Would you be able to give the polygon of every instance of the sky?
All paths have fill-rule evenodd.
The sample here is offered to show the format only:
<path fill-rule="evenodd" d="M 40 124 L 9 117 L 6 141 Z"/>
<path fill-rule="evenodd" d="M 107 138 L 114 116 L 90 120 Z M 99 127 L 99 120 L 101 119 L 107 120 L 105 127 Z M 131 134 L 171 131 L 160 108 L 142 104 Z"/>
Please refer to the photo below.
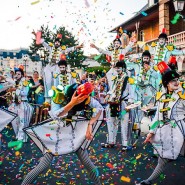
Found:
<path fill-rule="evenodd" d="M 58 27 L 63 26 L 74 35 L 77 40 L 78 38 L 79 44 L 84 43 L 84 54 L 88 55 L 96 53 L 94 48 L 90 48 L 90 42 L 95 44 L 103 49 L 109 46 L 114 39 L 116 35 L 108 32 L 113 28 L 119 25 L 127 20 L 133 16 L 147 3 L 147 0 L 0 0 L 0 26 L 1 24 L 0 33 L 0 49 L 7 49 L 28 48 L 31 44 L 33 35 L 31 34 L 32 30 L 38 30 L 42 24 L 47 25 L 54 33 Z"/>

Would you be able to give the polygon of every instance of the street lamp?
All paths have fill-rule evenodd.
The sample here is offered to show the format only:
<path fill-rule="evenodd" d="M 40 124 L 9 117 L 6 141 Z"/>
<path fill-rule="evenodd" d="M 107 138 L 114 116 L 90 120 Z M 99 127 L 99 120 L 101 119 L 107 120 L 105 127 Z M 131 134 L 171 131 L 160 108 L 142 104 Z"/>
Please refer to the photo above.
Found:
<path fill-rule="evenodd" d="M 185 0 L 175 0 L 173 1 L 174 7 L 176 12 L 180 12 L 183 11 L 184 8 Z"/>
<path fill-rule="evenodd" d="M 24 56 L 23 54 L 23 58 L 25 69 L 25 76 L 26 74 L 26 66 L 27 64 L 26 63 L 28 59 L 28 55 L 26 53 Z"/>

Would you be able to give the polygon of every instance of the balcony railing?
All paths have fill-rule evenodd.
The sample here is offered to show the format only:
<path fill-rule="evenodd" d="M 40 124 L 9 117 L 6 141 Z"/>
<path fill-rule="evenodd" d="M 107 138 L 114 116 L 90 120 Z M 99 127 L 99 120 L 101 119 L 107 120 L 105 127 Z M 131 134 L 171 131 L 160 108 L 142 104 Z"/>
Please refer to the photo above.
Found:
<path fill-rule="evenodd" d="M 185 31 L 184 31 L 182 32 L 181 32 L 168 36 L 168 43 L 171 44 L 172 44 L 178 47 L 185 48 Z M 146 42 L 149 46 L 152 42 L 155 42 L 159 39 L 157 38 L 150 40 Z"/>

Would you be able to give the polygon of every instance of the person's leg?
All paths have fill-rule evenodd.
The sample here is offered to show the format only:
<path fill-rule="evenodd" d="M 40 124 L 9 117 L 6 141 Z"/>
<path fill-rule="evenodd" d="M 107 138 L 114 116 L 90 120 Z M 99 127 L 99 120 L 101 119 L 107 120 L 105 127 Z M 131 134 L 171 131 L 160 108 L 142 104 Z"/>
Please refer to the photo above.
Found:
<path fill-rule="evenodd" d="M 83 150 L 80 148 L 76 153 L 78 157 L 81 162 L 85 167 L 86 168 L 91 179 L 93 180 L 94 184 L 98 185 L 102 185 L 101 184 L 99 176 L 99 173 L 97 168 L 90 159 L 88 154 L 87 150 Z"/>
<path fill-rule="evenodd" d="M 43 157 L 41 159 L 38 165 L 27 174 L 23 181 L 21 185 L 30 185 L 40 174 L 41 173 L 48 168 L 52 161 L 53 157 L 53 155 L 49 153 L 45 153 Z"/>
<path fill-rule="evenodd" d="M 116 119 L 119 119 L 115 117 L 109 117 L 107 121 L 108 134 L 107 139 L 107 143 L 110 144 L 116 144 L 116 138 L 118 130 L 118 124 Z"/>
<path fill-rule="evenodd" d="M 127 150 L 128 142 L 128 131 L 129 117 L 129 112 L 127 112 L 121 119 L 121 134 L 122 144 L 123 148 L 121 149 L 126 150 Z"/>
<path fill-rule="evenodd" d="M 45 97 L 45 101 L 48 102 L 49 101 L 50 103 L 50 99 L 48 93 L 48 91 L 51 89 L 52 85 L 52 73 L 51 66 L 48 64 L 44 69 L 43 79 L 44 81 L 44 87 Z"/>
<path fill-rule="evenodd" d="M 145 185 L 150 184 L 152 184 L 154 180 L 156 180 L 164 170 L 166 166 L 166 165 L 169 161 L 170 160 L 166 159 L 159 157 L 158 159 L 158 163 L 156 167 L 153 172 L 149 178 L 141 182 L 141 184 Z"/>

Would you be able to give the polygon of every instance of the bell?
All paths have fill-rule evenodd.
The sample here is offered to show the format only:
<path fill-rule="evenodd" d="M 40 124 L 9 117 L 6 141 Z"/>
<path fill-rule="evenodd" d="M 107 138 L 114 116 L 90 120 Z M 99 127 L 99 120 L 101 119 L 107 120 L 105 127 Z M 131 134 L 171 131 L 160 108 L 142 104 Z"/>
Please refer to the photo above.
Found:
<path fill-rule="evenodd" d="M 59 104 L 63 103 L 65 99 L 64 92 L 62 92 L 56 89 L 55 91 L 55 95 L 52 99 L 54 103 Z"/>
<path fill-rule="evenodd" d="M 155 47 L 157 44 L 154 42 L 152 42 L 151 47 Z"/>

